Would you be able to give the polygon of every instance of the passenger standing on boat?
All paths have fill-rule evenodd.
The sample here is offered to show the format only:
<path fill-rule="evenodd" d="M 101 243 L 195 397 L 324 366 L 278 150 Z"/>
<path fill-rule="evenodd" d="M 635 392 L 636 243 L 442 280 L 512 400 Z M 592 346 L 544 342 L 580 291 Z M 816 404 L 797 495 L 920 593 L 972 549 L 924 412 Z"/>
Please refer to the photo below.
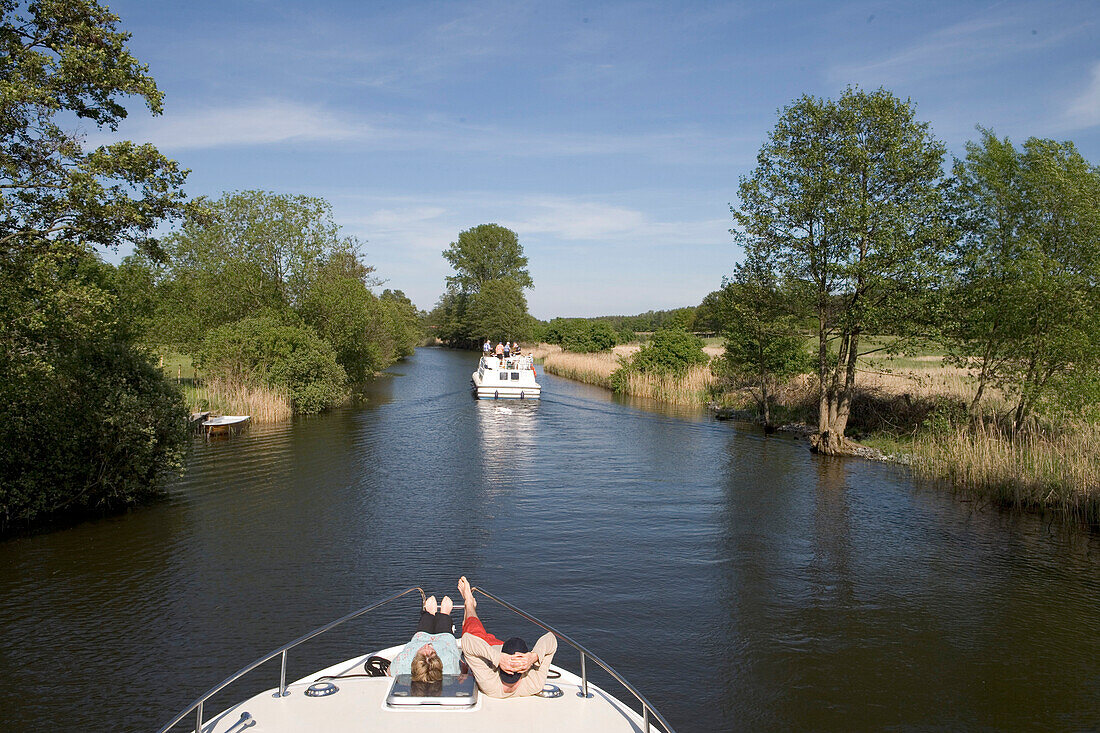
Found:
<path fill-rule="evenodd" d="M 512 350 L 513 355 L 518 356 L 521 354 L 521 348 L 518 342 L 514 342 Z"/>
<path fill-rule="evenodd" d="M 483 356 L 489 356 L 492 352 L 492 346 L 490 340 L 486 339 L 485 343 L 483 345 Z"/>
<path fill-rule="evenodd" d="M 505 341 L 503 348 L 503 355 L 505 359 L 509 358 L 511 355 L 511 346 L 509 342 Z"/>
<path fill-rule="evenodd" d="M 476 614 L 476 601 L 468 581 L 464 575 L 458 582 L 458 588 L 463 598 L 465 613 L 461 639 L 461 646 L 468 666 L 482 692 L 492 697 L 503 698 L 538 694 L 543 688 L 558 644 L 553 633 L 545 633 L 536 643 L 533 650 L 529 651 L 526 643 L 521 637 L 513 637 L 504 642 L 488 632 Z"/>
<path fill-rule="evenodd" d="M 460 674 L 458 642 L 453 634 L 453 621 L 450 614 L 454 604 L 449 596 L 444 596 L 438 607 L 434 596 L 430 596 L 424 603 L 416 632 L 390 665 L 388 672 L 392 676 L 411 673 L 413 682 L 440 682 L 443 674 Z"/>
<path fill-rule="evenodd" d="M 504 351 L 504 347 L 502 342 L 498 342 L 495 349 L 495 353 L 498 358 L 503 365 Z"/>

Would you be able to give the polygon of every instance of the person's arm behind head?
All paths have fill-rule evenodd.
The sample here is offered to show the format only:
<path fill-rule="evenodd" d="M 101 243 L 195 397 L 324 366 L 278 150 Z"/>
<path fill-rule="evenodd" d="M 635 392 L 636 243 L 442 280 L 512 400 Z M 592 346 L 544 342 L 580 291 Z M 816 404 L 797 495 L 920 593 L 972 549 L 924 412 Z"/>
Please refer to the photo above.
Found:
<path fill-rule="evenodd" d="M 548 632 L 539 638 L 531 652 L 538 655 L 538 660 L 533 664 L 531 670 L 518 682 L 517 694 L 524 695 L 534 695 L 542 690 L 547 678 L 554 654 L 557 648 L 557 639 L 553 634 Z"/>

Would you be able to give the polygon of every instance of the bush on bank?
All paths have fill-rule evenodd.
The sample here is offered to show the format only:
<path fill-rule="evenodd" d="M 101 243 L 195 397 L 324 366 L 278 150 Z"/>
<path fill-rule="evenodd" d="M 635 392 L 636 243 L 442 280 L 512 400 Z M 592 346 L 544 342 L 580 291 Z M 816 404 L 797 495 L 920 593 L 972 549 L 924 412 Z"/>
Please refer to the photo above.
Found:
<path fill-rule="evenodd" d="M 181 468 L 187 445 L 186 413 L 181 396 L 146 354 L 124 342 L 88 342 L 46 360 L 16 364 L 8 360 L 0 371 L 0 477 L 0 534 L 46 518 L 110 513 L 162 495 L 164 478 Z"/>
<path fill-rule="evenodd" d="M 201 367 L 209 377 L 231 384 L 259 383 L 287 394 L 296 413 L 313 414 L 338 404 L 346 397 L 347 374 L 337 361 L 335 349 L 307 326 L 287 323 L 274 316 L 267 315 L 245 319 L 213 329 L 204 340 L 198 356 Z"/>
<path fill-rule="evenodd" d="M 619 343 L 619 335 L 609 323 L 576 318 L 555 318 L 546 325 L 541 340 L 550 343 L 559 345 L 566 351 L 578 353 L 591 353 L 609 350 Z"/>

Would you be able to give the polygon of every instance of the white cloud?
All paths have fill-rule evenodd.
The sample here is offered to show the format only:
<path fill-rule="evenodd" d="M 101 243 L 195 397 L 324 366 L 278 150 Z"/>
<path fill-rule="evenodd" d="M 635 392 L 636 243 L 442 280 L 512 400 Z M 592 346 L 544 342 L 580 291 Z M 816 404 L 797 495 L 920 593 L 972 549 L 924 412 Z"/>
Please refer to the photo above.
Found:
<path fill-rule="evenodd" d="M 830 81 L 841 83 L 858 82 L 868 85 L 886 84 L 890 86 L 934 78 L 959 76 L 967 71 L 991 65 L 1011 56 L 1061 44 L 1075 29 L 1033 36 L 1023 19 L 995 10 L 996 16 L 974 18 L 942 28 L 883 58 L 866 62 L 836 65 L 828 71 Z"/>
<path fill-rule="evenodd" d="M 646 226 L 646 217 L 638 210 L 596 202 L 563 198 L 546 198 L 542 199 L 527 199 L 518 203 L 518 208 L 528 212 L 524 217 L 506 223 L 509 227 L 521 232 L 533 234 L 547 234 L 569 240 L 588 240 L 629 237 Z"/>
<path fill-rule="evenodd" d="M 279 100 L 262 100 L 254 103 L 167 113 L 157 118 L 147 118 L 120 126 L 119 136 L 99 132 L 90 136 L 88 142 L 94 145 L 109 142 L 122 136 L 153 143 L 163 150 L 201 149 L 297 142 L 335 142 L 369 139 L 382 134 L 365 123 L 343 117 L 318 107 L 302 106 Z"/>
<path fill-rule="evenodd" d="M 152 143 L 164 151 L 215 149 L 297 143 L 339 146 L 342 150 L 433 151 L 450 154 L 455 152 L 524 158 L 547 158 L 603 155 L 630 155 L 666 163 L 686 165 L 742 165 L 751 162 L 755 143 L 744 136 L 720 136 L 693 129 L 616 134 L 602 133 L 563 133 L 494 126 L 476 126 L 457 123 L 432 115 L 418 118 L 364 117 L 313 105 L 303 105 L 284 100 L 270 99 L 253 102 L 169 112 L 158 118 L 143 116 L 124 122 L 117 134 L 97 131 L 88 136 L 88 143 L 95 146 L 123 138 Z"/>
<path fill-rule="evenodd" d="M 1095 126 L 1100 124 L 1100 62 L 1096 62 L 1092 68 L 1090 83 L 1085 90 L 1071 101 L 1066 110 L 1065 115 L 1066 122 L 1070 129 L 1082 129 Z"/>

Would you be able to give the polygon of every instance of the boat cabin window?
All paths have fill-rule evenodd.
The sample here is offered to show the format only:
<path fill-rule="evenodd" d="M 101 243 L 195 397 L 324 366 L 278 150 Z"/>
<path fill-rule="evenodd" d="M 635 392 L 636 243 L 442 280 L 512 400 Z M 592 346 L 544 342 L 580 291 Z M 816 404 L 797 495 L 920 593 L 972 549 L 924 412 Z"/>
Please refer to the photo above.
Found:
<path fill-rule="evenodd" d="M 518 372 L 512 372 L 510 377 L 514 380 L 519 380 L 520 378 L 520 373 Z"/>
<path fill-rule="evenodd" d="M 388 707 L 412 710 L 418 708 L 436 709 L 440 707 L 457 708 L 470 708 L 476 704 L 478 695 L 476 684 L 472 674 L 458 675 L 444 675 L 441 683 L 420 683 L 412 682 L 411 675 L 402 674 L 395 677 L 385 701 Z"/>
<path fill-rule="evenodd" d="M 500 380 L 503 381 L 507 381 L 509 377 L 507 372 L 500 372 Z"/>

